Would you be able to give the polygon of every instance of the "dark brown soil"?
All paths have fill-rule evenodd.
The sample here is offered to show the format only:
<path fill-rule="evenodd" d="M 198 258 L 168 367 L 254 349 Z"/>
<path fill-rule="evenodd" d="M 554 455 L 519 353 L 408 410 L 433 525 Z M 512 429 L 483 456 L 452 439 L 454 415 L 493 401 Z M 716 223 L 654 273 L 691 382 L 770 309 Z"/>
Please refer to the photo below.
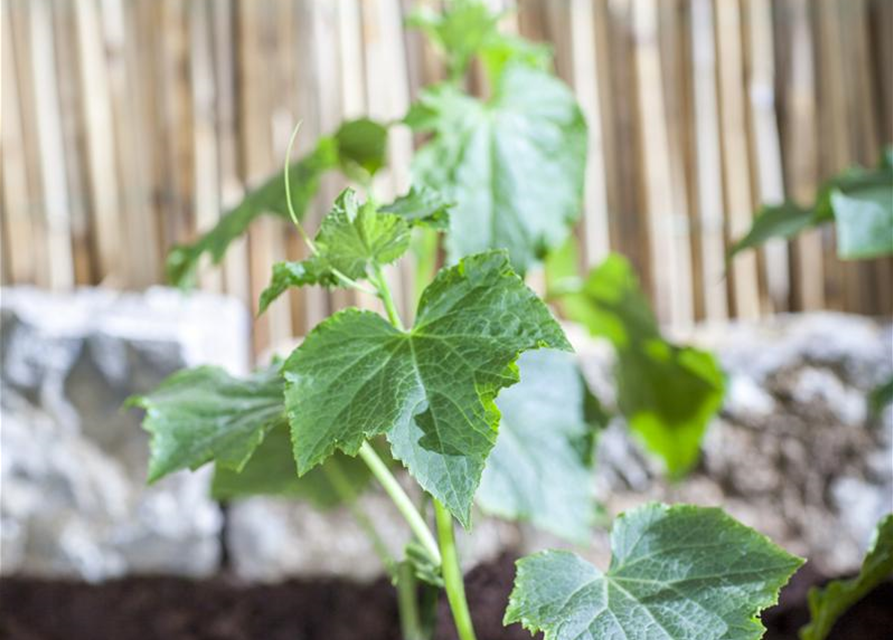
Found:
<path fill-rule="evenodd" d="M 0 638 L 11 640 L 399 640 L 399 630 L 394 596 L 390 585 L 383 581 L 363 586 L 332 580 L 308 582 L 295 581 L 273 586 L 243 586 L 224 579 L 196 582 L 172 578 L 131 578 L 99 585 L 17 578 L 0 580 Z M 518 626 L 503 629 L 501 621 L 514 571 L 511 559 L 505 558 L 472 571 L 467 580 L 468 597 L 480 640 L 529 640 L 530 636 Z M 841 620 L 830 640 L 889 640 L 893 623 L 893 584 L 888 583 L 866 598 Z M 796 630 L 806 621 L 805 594 L 809 587 L 821 579 L 804 568 L 783 594 L 781 604 L 763 615 L 769 630 L 765 640 L 796 640 Z M 437 640 L 456 639 L 445 601 L 440 604 Z"/>

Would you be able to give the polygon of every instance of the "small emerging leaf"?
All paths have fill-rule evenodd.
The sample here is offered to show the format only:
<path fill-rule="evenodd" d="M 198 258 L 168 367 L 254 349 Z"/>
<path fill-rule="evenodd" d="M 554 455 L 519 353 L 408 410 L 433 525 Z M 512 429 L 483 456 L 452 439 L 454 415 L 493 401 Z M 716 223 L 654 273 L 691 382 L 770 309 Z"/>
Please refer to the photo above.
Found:
<path fill-rule="evenodd" d="M 419 187 L 413 186 L 407 194 L 398 198 L 392 204 L 380 207 L 379 211 L 394 214 L 402 218 L 412 225 L 419 225 L 431 227 L 437 229 L 447 229 L 449 219 L 449 208 L 453 206 L 452 202 L 443 197 L 440 193 L 426 187 Z"/>
<path fill-rule="evenodd" d="M 408 249 L 410 238 L 410 225 L 398 214 L 379 212 L 372 203 L 359 204 L 353 190 L 347 188 L 339 196 L 330 212 L 323 220 L 314 242 L 318 253 L 303 261 L 275 264 L 271 283 L 261 296 L 260 311 L 264 311 L 270 303 L 292 286 L 303 286 L 314 284 L 333 286 L 339 283 L 336 272 L 354 280 L 364 279 L 371 267 L 389 264 L 397 259 Z"/>
<path fill-rule="evenodd" d="M 518 381 L 514 363 L 520 352 L 545 346 L 569 350 L 565 336 L 545 306 L 511 269 L 505 252 L 490 252 L 463 259 L 457 266 L 442 270 L 421 297 L 414 327 L 404 332 L 393 327 L 377 314 L 350 309 L 338 313 L 318 325 L 289 357 L 283 368 L 286 381 L 286 403 L 299 472 L 304 474 L 339 449 L 354 456 L 366 438 L 386 433 L 395 457 L 403 462 L 422 487 L 443 503 L 467 527 L 470 521 L 470 508 L 486 460 L 495 442 L 500 415 L 494 401 L 499 390 Z"/>
<path fill-rule="evenodd" d="M 594 426 L 588 422 L 587 405 L 588 393 L 575 357 L 571 354 L 549 350 L 524 353 L 519 360 L 520 382 L 501 393 L 497 401 L 502 416 L 496 445 L 488 460 L 476 498 L 477 503 L 484 511 L 502 518 L 529 521 L 542 529 L 577 542 L 586 542 L 596 515 L 591 472 Z"/>
<path fill-rule="evenodd" d="M 687 506 L 669 506 L 652 503 L 617 517 L 611 536 L 612 557 L 609 570 L 604 573 L 575 554 L 559 551 L 544 551 L 517 562 L 517 575 L 504 620 L 505 625 L 518 622 L 532 632 L 545 631 L 545 640 L 621 638 L 628 640 L 757 640 L 766 631 L 758 618 L 759 612 L 777 602 L 778 592 L 804 561 L 780 549 L 768 539 L 716 509 Z"/>
<path fill-rule="evenodd" d="M 833 581 L 823 588 L 811 588 L 808 599 L 811 618 L 811 622 L 800 630 L 801 640 L 823 640 L 829 635 L 838 619 L 852 606 L 883 581 L 893 576 L 893 515 L 888 515 L 879 522 L 858 576 L 849 580 L 839 580 Z"/>
<path fill-rule="evenodd" d="M 276 424 L 284 422 L 283 405 L 283 381 L 276 366 L 242 379 L 234 378 L 220 368 L 207 366 L 181 371 L 169 377 L 153 393 L 129 399 L 128 405 L 142 407 L 147 411 L 142 427 L 152 434 L 148 481 L 153 482 L 168 474 L 181 469 L 195 469 L 212 460 L 221 466 L 237 470 L 243 467 L 266 435 Z"/>
<path fill-rule="evenodd" d="M 581 323 L 594 335 L 604 337 L 613 343 L 618 355 L 617 370 L 618 405 L 632 429 L 652 452 L 662 457 L 669 472 L 676 477 L 688 470 L 697 459 L 701 440 L 709 421 L 721 406 L 725 384 L 724 377 L 714 357 L 709 353 L 689 347 L 680 347 L 663 340 L 655 318 L 628 262 L 619 255 L 612 255 L 591 272 L 579 293 L 562 297 L 563 308 L 570 318 Z"/>

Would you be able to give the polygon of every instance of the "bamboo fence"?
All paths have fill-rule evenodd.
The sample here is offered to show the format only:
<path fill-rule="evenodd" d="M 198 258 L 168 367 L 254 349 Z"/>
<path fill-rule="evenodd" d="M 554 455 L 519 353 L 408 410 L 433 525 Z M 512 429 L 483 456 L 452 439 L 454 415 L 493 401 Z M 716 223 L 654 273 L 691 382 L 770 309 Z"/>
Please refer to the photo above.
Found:
<path fill-rule="evenodd" d="M 2 0 L 2 198 L 2 284 L 29 283 L 58 290 L 89 284 L 135 289 L 163 281 L 163 257 L 172 244 L 194 238 L 252 185 L 281 166 L 289 131 L 299 118 L 305 123 L 297 146 L 306 152 L 316 135 L 333 131 L 343 118 L 367 114 L 385 121 L 401 117 L 422 85 L 444 78 L 441 59 L 419 34 L 402 29 L 411 0 Z M 503 26 L 554 46 L 556 72 L 574 87 L 591 127 L 585 209 L 577 236 L 585 265 L 597 264 L 609 251 L 620 251 L 633 261 L 663 323 L 679 326 L 793 310 L 834 309 L 878 315 L 893 313 L 893 262 L 844 263 L 836 260 L 831 229 L 811 232 L 792 242 L 776 242 L 725 265 L 729 242 L 744 233 L 760 203 L 791 197 L 808 204 L 820 180 L 853 163 L 872 164 L 893 137 L 893 0 L 521 0 Z M 218 269 L 202 269 L 201 287 L 236 295 L 254 308 L 274 261 L 303 255 L 298 236 L 278 219 L 258 221 Z M 330 312 L 356 300 L 352 293 L 311 290 L 293 293 L 255 323 L 255 347 L 259 350 L 312 326 Z M 407 189 L 414 140 L 407 130 L 391 132 L 390 167 L 376 181 L 382 197 Z M 343 184 L 327 177 L 309 218 L 312 228 Z M 400 291 L 411 291 L 409 270 L 390 274 Z M 480 73 L 472 74 L 471 88 L 481 88 Z"/>

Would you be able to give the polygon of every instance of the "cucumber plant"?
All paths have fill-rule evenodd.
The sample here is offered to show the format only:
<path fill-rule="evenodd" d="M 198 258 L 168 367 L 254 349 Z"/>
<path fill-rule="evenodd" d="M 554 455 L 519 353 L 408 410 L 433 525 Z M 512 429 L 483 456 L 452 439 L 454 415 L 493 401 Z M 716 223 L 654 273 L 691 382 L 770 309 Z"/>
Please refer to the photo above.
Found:
<path fill-rule="evenodd" d="M 376 202 L 372 177 L 385 164 L 387 126 L 365 119 L 349 122 L 251 194 L 196 243 L 175 248 L 168 263 L 171 280 L 187 286 L 204 254 L 216 262 L 255 217 L 267 212 L 291 218 L 311 254 L 305 260 L 277 264 L 259 303 L 262 311 L 292 286 L 344 287 L 365 292 L 380 301 L 379 312 L 348 307 L 319 323 L 289 356 L 242 380 L 210 366 L 176 373 L 153 392 L 131 401 L 146 410 L 144 426 L 151 434 L 150 482 L 178 470 L 215 464 L 214 494 L 222 498 L 266 493 L 307 499 L 322 507 L 345 503 L 368 534 L 397 588 L 404 638 L 429 638 L 436 595 L 444 589 L 461 640 L 475 638 L 455 544 L 454 521 L 470 529 L 474 507 L 503 518 L 523 520 L 584 544 L 597 513 L 589 481 L 597 428 L 606 415 L 586 387 L 566 337 L 547 305 L 523 281 L 526 270 L 550 256 L 560 256 L 581 208 L 586 148 L 586 124 L 571 91 L 549 72 L 549 50 L 498 30 L 499 18 L 477 0 L 454 0 L 444 13 L 419 12 L 410 17 L 448 56 L 449 80 L 425 89 L 400 125 L 430 135 L 413 160 L 414 188 L 390 204 Z M 762 635 L 757 616 L 802 562 L 715 509 L 649 504 L 618 518 L 612 535 L 613 561 L 605 573 L 567 552 L 544 552 L 522 560 L 505 623 L 519 622 L 553 640 L 585 637 L 674 638 L 754 638 Z M 580 282 L 559 269 L 553 295 L 594 333 L 608 337 L 617 348 L 621 409 L 642 441 L 678 476 L 695 461 L 701 434 L 722 397 L 722 378 L 711 356 L 664 341 L 627 265 L 616 256 Z M 402 558 L 395 558 L 355 499 L 374 480 L 390 498 L 414 536 Z M 343 190 L 312 239 L 300 222 L 323 173 L 337 169 L 366 193 Z M 399 315 L 384 270 L 411 252 L 417 264 L 418 302 L 411 324 Z M 464 92 L 463 80 L 472 61 L 480 60 L 492 93 L 483 101 Z M 395 475 L 404 467 L 423 498 L 414 502 Z M 439 234 L 443 235 L 448 265 L 436 270 Z"/>

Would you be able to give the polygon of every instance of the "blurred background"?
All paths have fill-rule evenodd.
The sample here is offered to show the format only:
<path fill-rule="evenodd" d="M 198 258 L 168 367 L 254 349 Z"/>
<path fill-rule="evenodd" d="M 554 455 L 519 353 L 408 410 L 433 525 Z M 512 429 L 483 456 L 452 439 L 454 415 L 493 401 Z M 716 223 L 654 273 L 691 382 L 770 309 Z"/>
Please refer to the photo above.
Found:
<path fill-rule="evenodd" d="M 2 4 L 2 283 L 61 290 L 92 284 L 128 290 L 162 282 L 164 258 L 172 244 L 196 238 L 249 188 L 280 168 L 291 128 L 303 119 L 298 153 L 311 149 L 318 134 L 331 133 L 345 117 L 401 118 L 421 86 L 445 77 L 441 59 L 419 33 L 402 29 L 411 0 L 57 0 L 4 0 Z M 809 205 L 820 181 L 853 164 L 875 165 L 883 145 L 893 139 L 893 2 L 882 0 L 521 0 L 503 27 L 554 46 L 557 73 L 574 88 L 587 116 L 591 136 L 585 212 L 577 237 L 587 266 L 598 263 L 611 249 L 631 258 L 664 323 L 686 327 L 695 321 L 751 318 L 782 311 L 831 309 L 882 316 L 893 312 L 893 261 L 843 264 L 835 258 L 831 228 L 739 257 L 726 274 L 725 253 L 730 241 L 743 235 L 760 203 L 779 203 L 785 196 Z M 201 288 L 230 294 L 254 307 L 275 261 L 302 254 L 298 235 L 279 220 L 258 222 L 221 269 L 205 269 Z M 256 352 L 308 328 L 349 301 L 351 294 L 305 291 L 279 303 L 253 326 Z M 391 133 L 390 169 L 377 178 L 382 197 L 408 188 L 412 135 L 398 126 Z M 313 227 L 342 185 L 328 177 L 309 223 Z"/>
<path fill-rule="evenodd" d="M 423 86 L 446 78 L 443 60 L 420 33 L 403 28 L 413 0 L 0 0 L 2 87 L 0 210 L 2 437 L 0 444 L 0 637 L 69 637 L 28 635 L 31 624 L 63 625 L 64 616 L 44 617 L 62 597 L 10 574 L 96 581 L 146 572 L 210 578 L 224 571 L 250 582 L 320 574 L 369 579 L 381 573 L 366 540 L 347 512 L 322 513 L 305 504 L 256 497 L 222 506 L 208 496 L 211 469 L 180 473 L 145 488 L 147 441 L 137 412 L 120 410 L 128 395 L 147 392 L 180 367 L 216 364 L 239 374 L 356 298 L 355 291 L 294 290 L 256 318 L 257 302 L 275 262 L 305 255 L 299 235 L 280 218 L 259 219 L 219 266 L 201 268 L 198 291 L 187 294 L 163 286 L 165 257 L 172 245 L 197 239 L 250 189 L 281 169 L 291 129 L 303 120 L 295 156 L 303 155 L 348 117 L 400 120 Z M 598 264 L 613 250 L 630 258 L 663 326 L 716 353 L 727 377 L 727 400 L 705 439 L 703 460 L 684 484 L 669 484 L 617 419 L 601 436 L 596 471 L 597 497 L 608 515 L 650 499 L 718 504 L 792 551 L 809 556 L 807 583 L 856 571 L 875 522 L 893 503 L 893 410 L 873 416 L 865 400 L 893 371 L 893 258 L 842 262 L 837 257 L 832 225 L 725 260 L 730 245 L 746 233 L 759 206 L 791 199 L 810 206 L 822 181 L 851 165 L 873 166 L 893 136 L 893 0 L 489 0 L 493 8 L 517 8 L 503 18 L 503 28 L 554 47 L 556 73 L 572 86 L 590 125 L 585 207 L 575 238 L 586 267 Z M 503 553 L 560 543 L 521 527 L 482 518 L 462 543 L 467 567 Z M 408 190 L 414 137 L 406 127 L 390 127 L 389 166 L 374 178 L 380 201 Z M 610 409 L 615 397 L 612 355 L 580 331 L 570 330 L 591 386 Z M 405 540 L 401 524 L 380 493 L 364 496 L 373 518 L 398 550 Z M 306 219 L 311 233 L 345 184 L 330 171 Z M 388 273 L 404 309 L 413 295 L 413 270 L 409 261 Z M 601 563 L 607 559 L 607 535 L 600 529 L 586 552 Z M 468 89 L 486 95 L 484 73 L 474 68 Z M 117 615 L 100 600 L 82 620 Z M 107 637 L 133 638 L 126 624 Z M 197 637 L 165 629 L 164 638 Z M 104 637 L 87 625 L 86 638 Z"/>

